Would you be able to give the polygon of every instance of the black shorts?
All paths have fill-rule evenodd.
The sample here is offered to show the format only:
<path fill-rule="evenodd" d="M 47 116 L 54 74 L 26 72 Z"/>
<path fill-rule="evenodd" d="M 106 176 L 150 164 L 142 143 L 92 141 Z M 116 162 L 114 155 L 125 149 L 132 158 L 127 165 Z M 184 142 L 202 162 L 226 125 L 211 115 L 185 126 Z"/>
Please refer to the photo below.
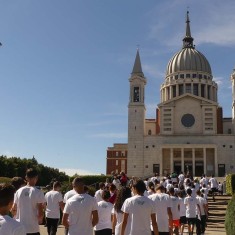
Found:
<path fill-rule="evenodd" d="M 217 188 L 211 188 L 211 192 L 213 193 L 218 191 Z"/>
<path fill-rule="evenodd" d="M 189 225 L 196 224 L 196 218 L 187 218 L 187 222 Z"/>
<path fill-rule="evenodd" d="M 187 224 L 187 221 L 186 216 L 181 216 L 180 219 L 180 224 Z"/>

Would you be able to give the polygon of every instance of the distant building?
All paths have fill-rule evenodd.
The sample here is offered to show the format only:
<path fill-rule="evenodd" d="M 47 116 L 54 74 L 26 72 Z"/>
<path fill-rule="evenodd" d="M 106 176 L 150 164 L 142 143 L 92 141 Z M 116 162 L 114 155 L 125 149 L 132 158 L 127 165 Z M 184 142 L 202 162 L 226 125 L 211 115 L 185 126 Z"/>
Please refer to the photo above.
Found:
<path fill-rule="evenodd" d="M 152 119 L 146 119 L 145 94 L 145 87 L 147 80 L 142 70 L 139 51 L 137 50 L 134 66 L 129 80 L 130 84 L 130 96 L 128 110 L 128 115 L 127 172 L 128 176 L 132 176 L 145 177 L 157 172 L 161 175 L 165 175 L 174 172 L 188 172 L 194 175 L 199 176 L 204 173 L 208 175 L 223 176 L 227 173 L 235 172 L 235 68 L 231 76 L 233 97 L 232 108 L 232 118 L 223 118 L 223 111 L 219 104 L 217 99 L 218 85 L 214 80 L 209 62 L 203 54 L 195 49 L 194 40 L 191 35 L 189 16 L 187 11 L 186 24 L 186 33 L 183 39 L 183 45 L 181 50 L 172 57 L 167 66 L 166 76 L 160 88 L 161 101 L 156 108 L 156 118 Z M 108 152 L 107 157 L 107 172 L 111 159 Z M 115 161 L 120 161 L 116 157 Z"/>
<path fill-rule="evenodd" d="M 114 146 L 112 147 L 108 147 L 107 151 L 107 155 L 106 164 L 107 162 L 106 170 L 106 174 L 117 173 L 119 174 L 122 171 L 126 172 L 127 170 L 127 144 L 114 144 Z"/>

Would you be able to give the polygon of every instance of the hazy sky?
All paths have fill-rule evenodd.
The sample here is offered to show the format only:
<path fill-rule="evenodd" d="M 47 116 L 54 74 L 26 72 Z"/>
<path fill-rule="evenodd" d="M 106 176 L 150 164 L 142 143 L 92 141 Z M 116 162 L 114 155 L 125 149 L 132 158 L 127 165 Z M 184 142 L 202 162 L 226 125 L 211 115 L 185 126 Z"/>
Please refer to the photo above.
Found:
<path fill-rule="evenodd" d="M 0 0 L 0 41 L 3 45 L 0 50 L 0 154 L 30 158 L 34 156 L 42 164 L 64 170 L 68 173 L 89 174 L 106 172 L 106 149 L 114 143 L 127 143 L 127 108 L 129 96 L 129 79 L 133 66 L 137 45 L 140 44 L 140 53 L 143 71 L 148 80 L 146 91 L 147 118 L 154 118 L 157 105 L 160 101 L 160 86 L 163 82 L 167 64 L 170 59 L 182 46 L 182 42 L 185 32 L 185 17 L 188 6 L 190 11 L 191 31 L 197 49 L 206 56 L 212 68 L 214 79 L 219 85 L 219 103 L 223 108 L 225 117 L 231 117 L 232 94 L 230 76 L 235 66 L 235 0 L 205 0 L 118 0 L 24 0 L 18 1 Z"/>

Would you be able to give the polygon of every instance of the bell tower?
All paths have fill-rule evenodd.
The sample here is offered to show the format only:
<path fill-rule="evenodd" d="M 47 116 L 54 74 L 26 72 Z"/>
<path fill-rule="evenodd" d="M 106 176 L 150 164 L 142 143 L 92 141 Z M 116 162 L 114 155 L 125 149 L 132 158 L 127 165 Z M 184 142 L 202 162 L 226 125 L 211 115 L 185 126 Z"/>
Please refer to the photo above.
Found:
<path fill-rule="evenodd" d="M 128 146 L 127 169 L 127 173 L 129 177 L 133 175 L 139 177 L 143 176 L 144 170 L 144 142 L 145 120 L 145 113 L 146 111 L 144 97 L 145 99 L 145 86 L 147 82 L 146 78 L 145 78 L 143 73 L 140 59 L 139 50 L 137 49 L 136 57 L 131 75 L 129 79 L 130 85 L 130 92 L 128 110 Z"/>
<path fill-rule="evenodd" d="M 234 67 L 233 72 L 231 75 L 232 87 L 232 117 L 233 129 L 233 133 L 235 133 L 235 69 Z"/>

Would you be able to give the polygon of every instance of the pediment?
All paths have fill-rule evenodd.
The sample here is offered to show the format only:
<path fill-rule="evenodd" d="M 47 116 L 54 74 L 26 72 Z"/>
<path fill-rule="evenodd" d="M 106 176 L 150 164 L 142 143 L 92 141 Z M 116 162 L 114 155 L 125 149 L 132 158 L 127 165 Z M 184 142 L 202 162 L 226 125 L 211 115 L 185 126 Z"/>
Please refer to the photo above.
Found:
<path fill-rule="evenodd" d="M 198 101 L 202 104 L 200 105 L 218 105 L 218 103 L 214 101 L 209 100 L 202 97 L 196 96 L 192 94 L 188 93 L 186 93 L 180 96 L 176 97 L 175 97 L 169 100 L 158 104 L 157 106 L 159 107 L 163 106 L 167 106 L 171 107 L 176 105 L 177 101 L 179 101 L 185 99 L 192 99 L 196 101 Z"/>

